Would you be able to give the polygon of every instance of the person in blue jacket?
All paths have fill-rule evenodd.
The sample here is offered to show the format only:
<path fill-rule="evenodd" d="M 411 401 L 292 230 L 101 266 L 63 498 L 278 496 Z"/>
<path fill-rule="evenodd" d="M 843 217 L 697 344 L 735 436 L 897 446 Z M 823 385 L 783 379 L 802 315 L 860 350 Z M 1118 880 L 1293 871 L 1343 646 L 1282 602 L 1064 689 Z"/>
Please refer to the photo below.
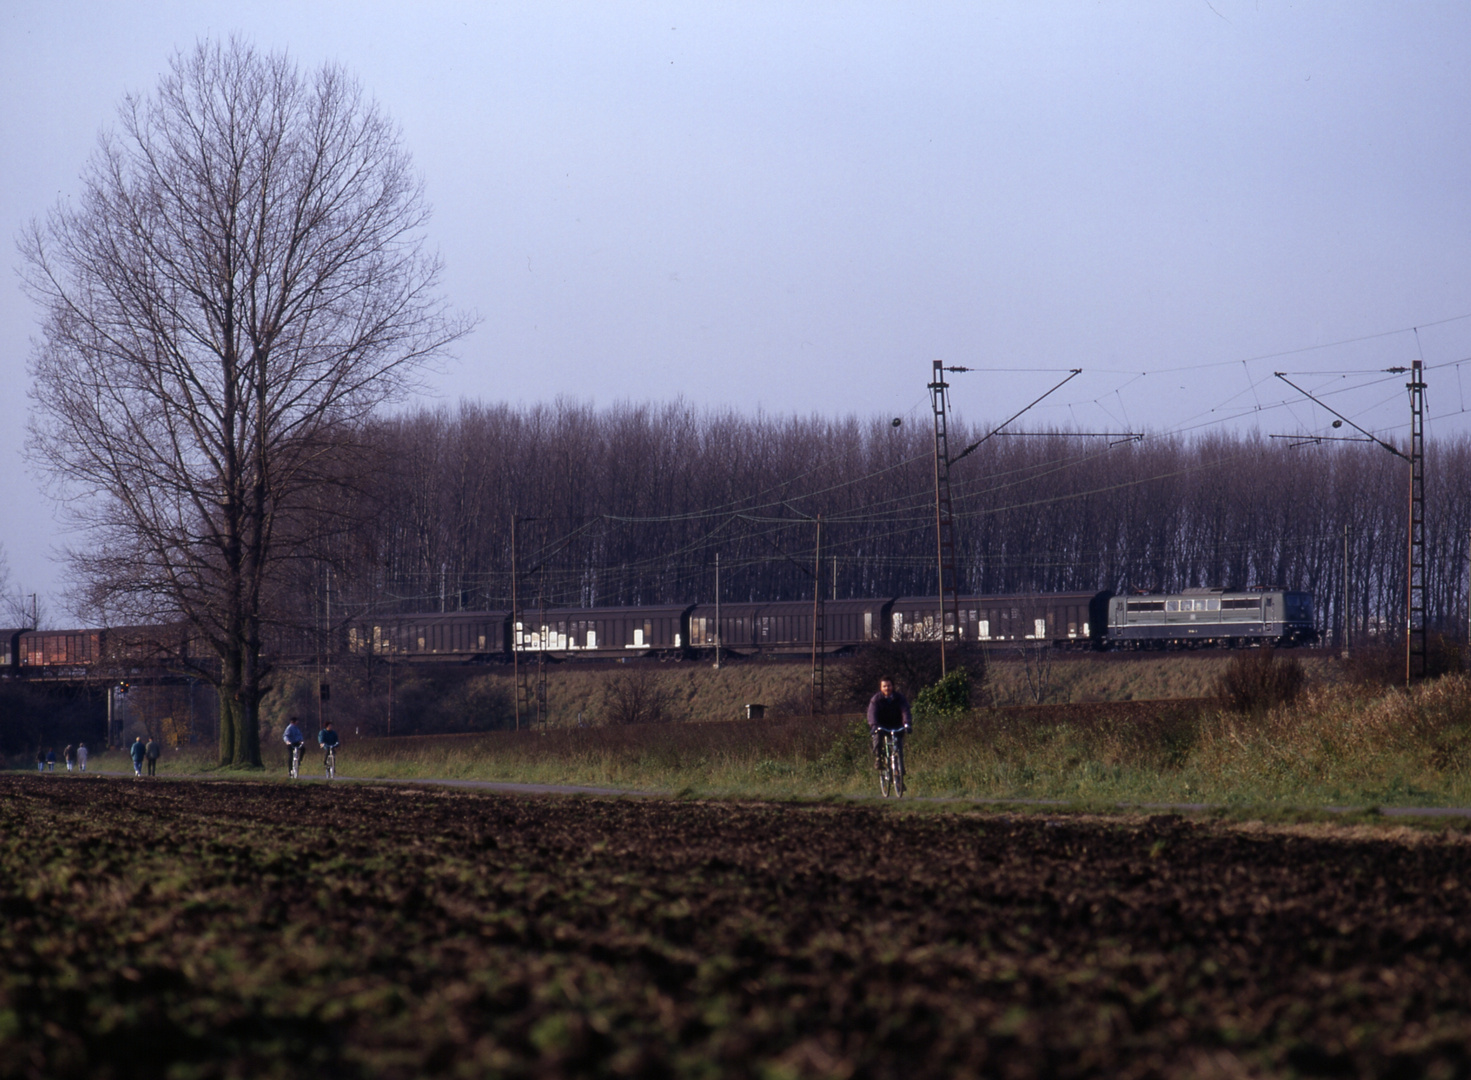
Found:
<path fill-rule="evenodd" d="M 323 761 L 324 769 L 327 763 L 327 756 L 330 750 L 338 746 L 340 742 L 339 736 L 334 729 L 332 720 L 326 719 L 318 733 L 317 740 L 324 754 Z"/>
<path fill-rule="evenodd" d="M 294 756 L 303 745 L 305 740 L 304 735 L 297 722 L 297 717 L 289 717 L 288 723 L 283 733 L 283 741 L 287 747 L 287 767 L 289 776 Z"/>
<path fill-rule="evenodd" d="M 145 755 L 146 748 L 141 736 L 137 736 L 130 749 L 130 753 L 135 771 L 135 778 L 141 778 L 142 774 L 142 765 Z"/>

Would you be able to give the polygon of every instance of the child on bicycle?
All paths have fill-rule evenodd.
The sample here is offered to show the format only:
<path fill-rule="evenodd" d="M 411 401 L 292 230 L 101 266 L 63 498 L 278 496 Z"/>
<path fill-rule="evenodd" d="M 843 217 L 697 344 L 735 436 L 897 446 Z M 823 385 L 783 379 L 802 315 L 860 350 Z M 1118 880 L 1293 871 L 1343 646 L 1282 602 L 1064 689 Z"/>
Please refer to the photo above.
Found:
<path fill-rule="evenodd" d="M 912 730 L 912 719 L 909 704 L 903 695 L 895 687 L 892 678 L 884 677 L 880 681 L 880 689 L 870 700 L 867 712 L 867 722 L 870 729 L 872 750 L 876 769 L 881 769 L 883 764 L 881 759 L 883 738 L 886 732 L 895 732 L 894 738 L 901 748 L 904 735 Z"/>
<path fill-rule="evenodd" d="M 339 737 L 334 729 L 332 720 L 326 719 L 318 733 L 317 740 L 324 754 L 323 763 L 325 768 L 333 751 L 339 744 Z"/>
<path fill-rule="evenodd" d="M 288 747 L 287 763 L 289 776 L 291 773 L 293 764 L 296 760 L 296 755 L 301 752 L 304 745 L 304 736 L 297 722 L 297 717 L 289 717 L 288 723 L 283 733 L 283 740 Z"/>

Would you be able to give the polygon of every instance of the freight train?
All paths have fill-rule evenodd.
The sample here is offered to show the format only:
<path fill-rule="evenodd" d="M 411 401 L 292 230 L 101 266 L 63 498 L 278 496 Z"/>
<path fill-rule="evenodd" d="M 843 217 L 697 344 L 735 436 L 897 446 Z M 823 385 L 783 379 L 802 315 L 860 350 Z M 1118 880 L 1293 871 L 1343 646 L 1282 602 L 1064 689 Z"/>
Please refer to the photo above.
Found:
<path fill-rule="evenodd" d="M 517 620 L 506 610 L 357 617 L 335 631 L 331 651 L 357 657 L 432 662 L 494 662 L 543 652 L 557 658 L 702 657 L 718 648 L 731 655 L 810 654 L 815 642 L 826 653 L 846 652 L 882 642 L 938 641 L 942 624 L 941 602 L 934 596 L 825 601 L 816 614 L 821 621 L 814 634 L 814 604 L 804 601 L 522 610 Z M 1313 645 L 1317 641 L 1311 593 L 1271 588 L 1236 590 L 1210 588 L 1162 594 L 1073 593 L 959 597 L 957 626 L 947 612 L 942 618 L 948 639 L 983 648 L 1049 647 L 1099 650 Z M 15 674 L 81 672 L 122 664 L 165 664 L 188 648 L 177 628 L 131 628 L 124 630 L 0 631 L 6 650 L 3 669 Z M 272 651 L 282 663 L 315 661 L 321 644 L 310 634 L 297 633 Z"/>

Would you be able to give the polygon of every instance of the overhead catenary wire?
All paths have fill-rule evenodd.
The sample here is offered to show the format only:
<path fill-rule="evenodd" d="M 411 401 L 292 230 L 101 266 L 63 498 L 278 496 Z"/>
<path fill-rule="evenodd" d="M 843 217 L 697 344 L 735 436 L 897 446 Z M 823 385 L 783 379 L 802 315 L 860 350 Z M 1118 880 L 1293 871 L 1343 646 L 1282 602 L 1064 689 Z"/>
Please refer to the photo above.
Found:
<path fill-rule="evenodd" d="M 631 523 L 660 522 L 669 522 L 695 519 L 703 517 L 718 517 L 743 503 L 748 503 L 749 499 L 736 499 L 714 507 L 673 515 L 666 515 L 655 517 L 628 515 L 605 515 L 611 520 L 619 520 Z M 1291 355 L 1296 355 L 1341 345 L 1367 341 L 1415 331 L 1415 326 L 1396 330 L 1386 331 L 1314 346 L 1263 354 L 1241 360 L 1223 361 L 1218 363 L 1249 363 Z M 918 454 L 880 469 L 855 477 L 849 478 L 816 491 L 786 496 L 786 499 L 799 501 L 815 497 L 820 494 L 840 489 L 903 467 L 921 459 L 927 455 Z M 821 463 L 815 464 L 803 472 L 789 479 L 775 483 L 751 498 L 759 498 L 788 486 L 828 465 L 840 459 L 838 455 Z M 1226 420 L 1235 419 L 1241 416 L 1277 408 L 1286 408 L 1289 404 L 1285 401 L 1265 406 L 1261 405 L 1258 397 L 1258 407 L 1225 418 Z M 1070 372 L 1070 378 L 1078 369 L 1014 368 L 987 368 L 979 370 L 1005 372 L 1010 371 L 1028 372 L 1053 370 Z M 1165 434 L 1182 433 L 1210 426 L 1211 424 L 1180 426 L 1167 430 Z M 1420 324 L 1422 326 L 1440 325 L 1471 318 L 1471 314 Z M 777 504 L 781 500 L 773 500 L 772 502 L 745 507 L 746 510 L 760 510 Z M 1164 373 L 1192 369 L 1183 366 L 1179 367 L 1155 369 L 1156 373 Z M 1150 372 L 1124 372 L 1132 375 L 1131 382 L 1144 377 Z M 1251 392 L 1263 380 L 1254 380 L 1248 388 Z M 1115 391 L 1122 409 L 1123 401 L 1119 391 Z M 1349 393 L 1350 388 L 1344 388 L 1333 393 Z M 1203 367 L 1216 366 L 1208 363 L 1192 367 Z M 1471 359 L 1454 361 L 1455 364 L 1464 363 Z M 1127 413 L 1125 409 L 1125 419 L 1127 427 Z M 1104 372 L 1111 369 L 1096 369 Z M 1204 414 L 1197 414 L 1192 420 Z M 1005 427 L 1004 423 L 996 428 Z"/>

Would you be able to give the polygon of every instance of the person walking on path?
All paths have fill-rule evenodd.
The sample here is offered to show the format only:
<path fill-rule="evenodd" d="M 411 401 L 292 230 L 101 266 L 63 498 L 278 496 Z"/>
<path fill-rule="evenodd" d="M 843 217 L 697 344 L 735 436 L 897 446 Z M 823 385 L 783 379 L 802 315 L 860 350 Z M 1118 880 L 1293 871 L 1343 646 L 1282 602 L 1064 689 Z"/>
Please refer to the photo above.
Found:
<path fill-rule="evenodd" d="M 142 765 L 146 751 L 144 743 L 141 736 L 137 736 L 130 749 L 130 753 L 135 771 L 135 778 L 141 778 L 142 774 Z"/>
<path fill-rule="evenodd" d="M 68 744 L 64 751 L 64 760 L 67 773 L 72 772 L 75 758 L 75 749 L 73 745 Z"/>
<path fill-rule="evenodd" d="M 56 761 L 56 756 L 54 748 L 48 748 L 46 758 L 46 767 L 48 772 L 54 772 Z"/>
<path fill-rule="evenodd" d="M 160 742 L 150 737 L 146 745 L 145 752 L 147 764 L 147 775 L 151 777 L 155 776 L 157 763 L 161 753 L 161 746 Z"/>
<path fill-rule="evenodd" d="M 45 769 L 45 752 L 43 748 L 38 748 L 37 763 L 38 773 L 44 773 Z"/>
<path fill-rule="evenodd" d="M 86 770 L 88 752 L 85 744 L 79 743 L 77 750 L 77 760 L 80 772 L 84 774 Z"/>

